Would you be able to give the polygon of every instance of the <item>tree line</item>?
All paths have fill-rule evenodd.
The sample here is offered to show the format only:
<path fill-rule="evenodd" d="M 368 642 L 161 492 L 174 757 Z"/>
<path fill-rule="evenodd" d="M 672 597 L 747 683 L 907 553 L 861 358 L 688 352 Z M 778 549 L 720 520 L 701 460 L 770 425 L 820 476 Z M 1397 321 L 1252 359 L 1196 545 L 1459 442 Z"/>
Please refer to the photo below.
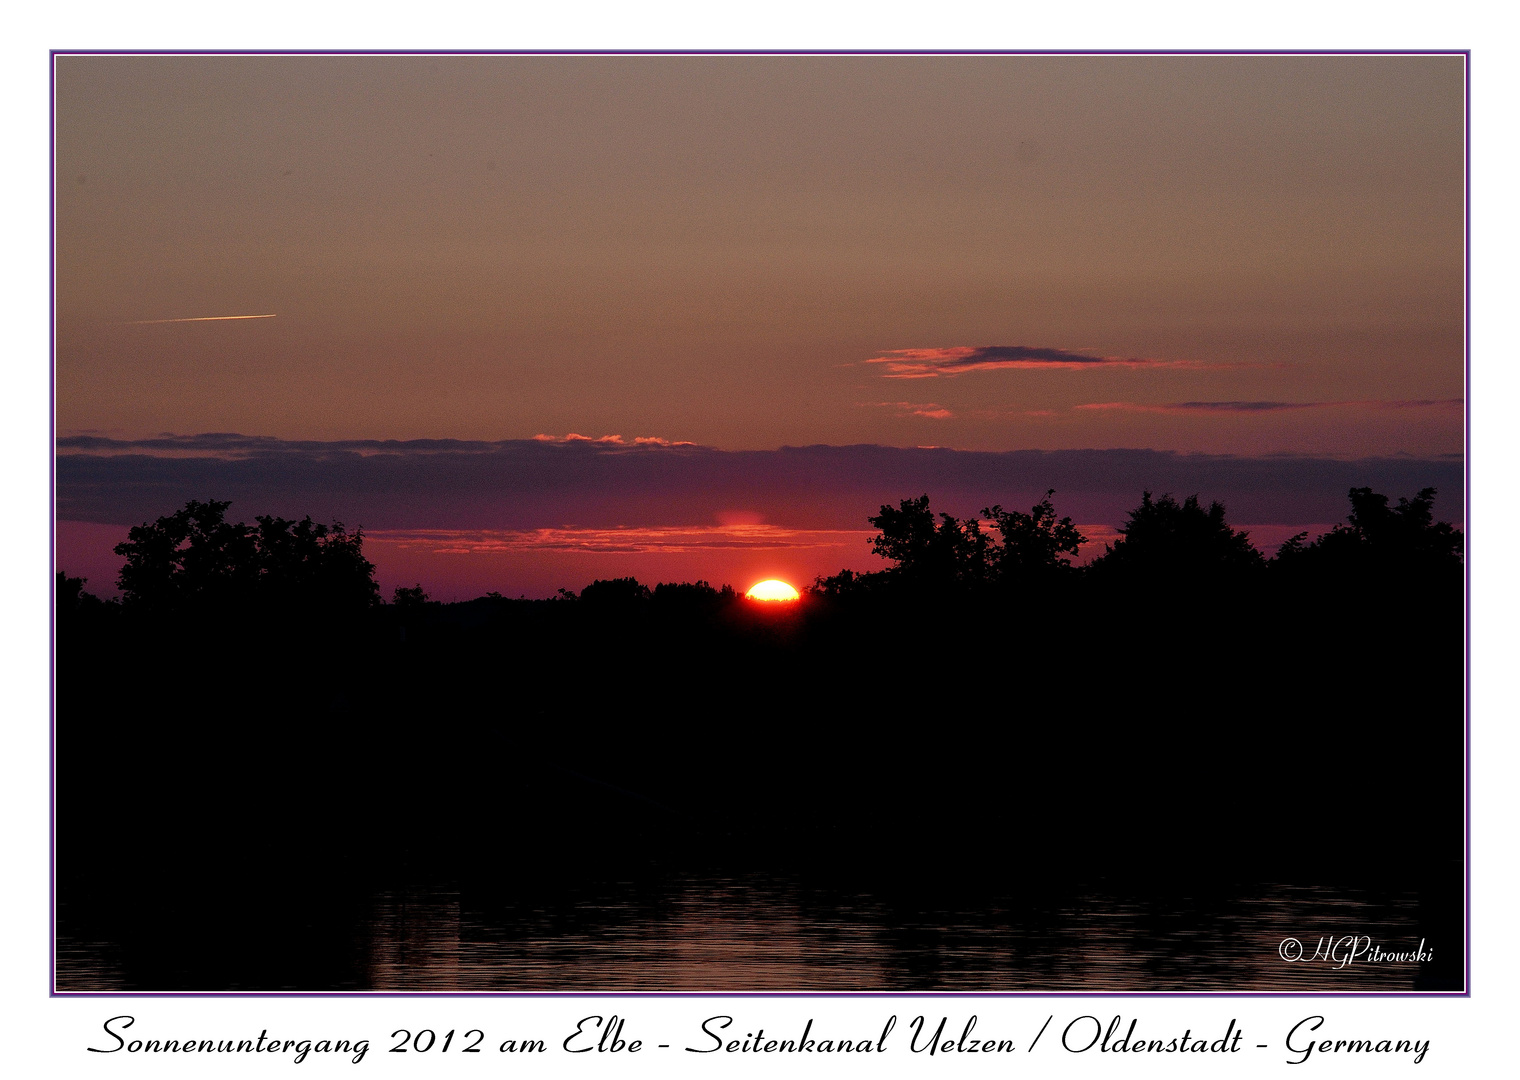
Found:
<path fill-rule="evenodd" d="M 1365 583 L 1460 576 L 1464 534 L 1433 516 L 1434 487 L 1397 500 L 1363 487 L 1350 489 L 1348 519 L 1314 540 L 1300 532 L 1267 558 L 1227 521 L 1223 504 L 1145 492 L 1103 553 L 1082 567 L 1074 561 L 1087 539 L 1068 516 L 1058 517 L 1050 491 L 1026 513 L 994 505 L 967 519 L 933 511 L 927 494 L 886 505 L 867 521 L 878 530 L 870 549 L 892 565 L 875 572 L 842 571 L 817 578 L 804 594 L 834 601 L 885 594 L 948 596 L 1048 589 L 1081 580 L 1118 589 L 1133 585 L 1205 583 L 1218 587 L 1261 581 Z M 153 615 L 190 612 L 312 609 L 353 614 L 383 606 L 414 614 L 431 603 L 421 586 L 399 587 L 386 605 L 363 549 L 363 530 L 265 515 L 249 523 L 228 521 L 226 500 L 191 501 L 178 511 L 133 528 L 114 552 L 125 559 L 117 580 L 123 610 Z M 630 577 L 594 581 L 577 594 L 562 588 L 555 600 L 603 610 L 653 603 L 668 610 L 709 611 L 740 599 L 735 589 L 702 581 L 648 586 Z M 84 592 L 85 579 L 57 574 L 59 610 L 66 613 L 117 604 Z"/>
<path fill-rule="evenodd" d="M 1225 507 L 1216 501 L 1205 507 L 1194 494 L 1179 501 L 1168 493 L 1155 498 L 1148 490 L 1103 553 L 1083 567 L 1073 561 L 1086 538 L 1068 517 L 1057 518 L 1051 491 L 1027 513 L 990 506 L 973 519 L 932 512 L 927 494 L 882 508 L 869 522 L 879 530 L 871 549 L 895 565 L 875 573 L 844 572 L 815 581 L 814 592 L 835 597 L 885 590 L 942 593 L 1039 588 L 1080 578 L 1109 585 L 1175 583 L 1243 584 L 1266 578 L 1366 580 L 1414 575 L 1420 577 L 1460 574 L 1464 535 L 1450 524 L 1433 520 L 1434 487 L 1392 503 L 1389 497 L 1364 487 L 1349 490 L 1351 509 L 1346 521 L 1311 541 L 1306 531 L 1289 538 L 1270 559 L 1252 545 L 1247 534 L 1228 525 Z"/>

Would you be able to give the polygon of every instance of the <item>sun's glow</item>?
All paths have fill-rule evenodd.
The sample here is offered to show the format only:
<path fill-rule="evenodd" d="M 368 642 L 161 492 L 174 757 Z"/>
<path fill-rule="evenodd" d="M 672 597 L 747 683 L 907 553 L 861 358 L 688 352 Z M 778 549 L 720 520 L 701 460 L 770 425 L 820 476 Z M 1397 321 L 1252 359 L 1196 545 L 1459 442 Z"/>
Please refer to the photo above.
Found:
<path fill-rule="evenodd" d="M 792 586 L 784 581 L 777 579 L 767 579 L 756 584 L 750 588 L 745 595 L 751 599 L 765 601 L 795 601 L 800 598 L 797 590 Z"/>

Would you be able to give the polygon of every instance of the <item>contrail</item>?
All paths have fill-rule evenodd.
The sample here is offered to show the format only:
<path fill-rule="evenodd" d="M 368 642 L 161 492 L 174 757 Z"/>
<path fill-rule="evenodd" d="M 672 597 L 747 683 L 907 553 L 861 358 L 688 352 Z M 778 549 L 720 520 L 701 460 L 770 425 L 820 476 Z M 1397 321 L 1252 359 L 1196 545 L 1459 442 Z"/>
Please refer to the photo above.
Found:
<path fill-rule="evenodd" d="M 177 318 L 131 321 L 126 325 L 143 325 L 211 321 L 224 321 L 273 318 L 275 314 L 257 314 L 253 315 L 244 315 Z"/>

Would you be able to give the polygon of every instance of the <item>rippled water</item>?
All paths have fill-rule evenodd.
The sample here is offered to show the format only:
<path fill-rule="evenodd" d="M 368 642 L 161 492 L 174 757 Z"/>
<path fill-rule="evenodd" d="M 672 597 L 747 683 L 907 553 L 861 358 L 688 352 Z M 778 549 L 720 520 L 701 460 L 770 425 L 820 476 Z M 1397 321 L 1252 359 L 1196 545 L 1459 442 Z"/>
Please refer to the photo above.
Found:
<path fill-rule="evenodd" d="M 602 883 L 531 899 L 471 894 L 446 886 L 393 889 L 372 894 L 352 912 L 351 922 L 327 933 L 325 959 L 292 941 L 289 957 L 261 958 L 263 973 L 168 964 L 160 948 L 150 962 L 120 943 L 67 935 L 59 940 L 58 989 L 356 989 L 391 991 L 1406 991 L 1419 988 L 1420 963 L 1288 963 L 1278 954 L 1283 938 L 1298 938 L 1311 955 L 1319 939 L 1363 934 L 1386 950 L 1409 950 L 1428 935 L 1413 895 L 1271 884 L 1206 895 L 1126 896 L 1120 891 L 1086 890 L 1052 898 L 1005 897 L 934 906 L 811 887 L 786 876 L 693 874 L 647 883 Z M 1427 940 L 1427 947 L 1460 953 L 1460 940 Z M 202 940 L 192 947 L 214 953 L 220 943 Z"/>

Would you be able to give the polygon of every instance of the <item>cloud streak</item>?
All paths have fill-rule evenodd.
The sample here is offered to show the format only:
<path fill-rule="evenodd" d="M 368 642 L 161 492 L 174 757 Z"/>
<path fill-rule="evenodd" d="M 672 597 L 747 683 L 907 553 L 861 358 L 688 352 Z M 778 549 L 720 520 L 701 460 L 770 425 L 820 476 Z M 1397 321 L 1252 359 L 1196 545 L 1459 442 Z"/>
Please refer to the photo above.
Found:
<path fill-rule="evenodd" d="M 1221 366 L 1188 361 L 1117 357 L 1070 351 L 1058 348 L 1017 345 L 1009 346 L 953 347 L 895 350 L 867 359 L 863 363 L 883 366 L 883 377 L 894 379 L 915 379 L 958 376 L 973 371 L 1008 369 L 1061 369 L 1076 370 L 1103 367 L 1201 368 Z"/>
<path fill-rule="evenodd" d="M 1167 413 L 1258 413 L 1338 408 L 1357 408 L 1379 410 L 1397 410 L 1423 408 L 1455 408 L 1463 406 L 1464 399 L 1355 400 L 1316 402 L 1293 402 L 1262 400 L 1196 401 L 1165 403 L 1109 402 L 1081 404 L 1072 407 L 1077 410 Z"/>
<path fill-rule="evenodd" d="M 615 434 L 593 437 L 571 432 L 561 437 L 541 433 L 533 436 L 534 441 L 550 443 L 591 443 L 613 445 L 628 445 L 621 435 Z M 631 446 L 686 447 L 698 445 L 689 441 L 676 441 L 654 436 L 638 436 L 633 438 Z"/>
<path fill-rule="evenodd" d="M 130 321 L 125 325 L 155 325 L 175 323 L 189 323 L 219 321 L 234 321 L 268 319 L 276 317 L 276 314 L 252 314 L 246 315 L 214 316 L 141 320 Z"/>
<path fill-rule="evenodd" d="M 953 418 L 956 414 L 951 410 L 936 403 L 919 403 L 900 401 L 896 402 L 875 402 L 870 404 L 875 407 L 891 408 L 895 409 L 903 416 L 916 416 L 936 420 Z"/>
<path fill-rule="evenodd" d="M 123 440 L 88 432 L 59 437 L 55 445 L 62 456 L 83 453 L 102 455 L 150 453 L 170 457 L 210 457 L 236 461 L 271 454 L 289 455 L 293 453 L 421 456 L 435 454 L 466 455 L 495 453 L 505 446 L 518 445 L 521 441 L 498 441 L 443 439 L 387 440 L 373 439 L 335 440 L 283 440 L 274 437 L 215 432 L 187 435 L 167 433 L 140 439 Z M 592 445 L 603 451 L 627 450 L 634 453 L 640 448 L 694 448 L 697 443 L 641 435 L 628 442 L 620 435 L 587 436 L 572 432 L 564 436 L 535 434 L 529 442 L 553 446 Z"/>
<path fill-rule="evenodd" d="M 789 529 L 767 524 L 639 528 L 544 528 L 525 530 L 373 530 L 368 535 L 374 540 L 438 554 L 493 554 L 541 551 L 605 554 L 687 553 L 697 551 L 736 549 L 764 551 L 833 547 L 848 543 L 864 545 L 875 532 L 868 530 Z"/>

